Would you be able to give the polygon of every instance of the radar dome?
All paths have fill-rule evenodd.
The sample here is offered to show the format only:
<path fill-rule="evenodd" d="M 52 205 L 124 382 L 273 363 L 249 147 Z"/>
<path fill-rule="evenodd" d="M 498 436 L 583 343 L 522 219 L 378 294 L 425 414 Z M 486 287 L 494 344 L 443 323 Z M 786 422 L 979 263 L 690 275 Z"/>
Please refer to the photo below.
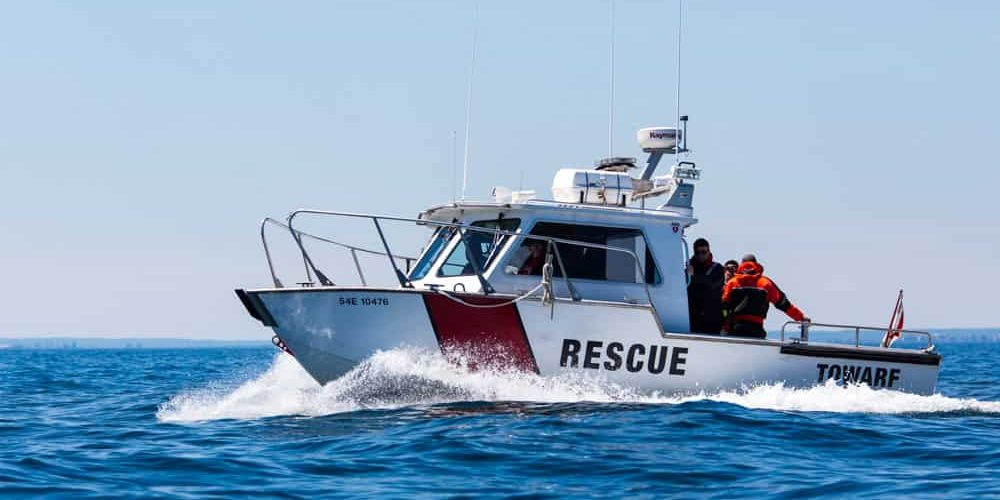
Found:
<path fill-rule="evenodd" d="M 637 132 L 637 139 L 640 146 L 645 152 L 674 152 L 680 141 L 681 132 L 675 127 L 650 127 L 641 129 Z"/>

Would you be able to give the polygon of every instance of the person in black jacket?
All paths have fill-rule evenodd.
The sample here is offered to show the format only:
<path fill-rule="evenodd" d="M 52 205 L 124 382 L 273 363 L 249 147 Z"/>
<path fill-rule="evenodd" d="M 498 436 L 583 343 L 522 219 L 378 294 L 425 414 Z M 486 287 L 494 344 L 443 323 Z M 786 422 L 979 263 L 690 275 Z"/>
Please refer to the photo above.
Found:
<path fill-rule="evenodd" d="M 693 245 L 694 254 L 688 263 L 687 268 L 689 283 L 687 288 L 691 331 L 695 333 L 704 333 L 717 334 L 721 332 L 723 322 L 722 309 L 722 293 L 725 282 L 725 271 L 723 266 L 713 260 L 708 241 L 703 238 L 698 238 Z"/>

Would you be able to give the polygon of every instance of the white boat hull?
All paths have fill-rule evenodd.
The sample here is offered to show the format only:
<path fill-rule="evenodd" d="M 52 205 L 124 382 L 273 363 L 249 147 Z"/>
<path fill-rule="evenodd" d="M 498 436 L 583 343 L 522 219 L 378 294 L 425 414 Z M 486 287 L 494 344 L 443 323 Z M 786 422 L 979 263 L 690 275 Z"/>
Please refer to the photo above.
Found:
<path fill-rule="evenodd" d="M 645 392 L 678 393 L 740 389 L 747 386 L 780 382 L 796 388 L 825 383 L 829 379 L 862 383 L 872 386 L 921 394 L 935 393 L 940 356 L 918 351 L 687 334 L 662 334 L 656 314 L 648 306 L 592 301 L 557 300 L 553 307 L 533 298 L 506 305 L 512 296 L 459 295 L 455 297 L 481 307 L 470 307 L 444 295 L 427 290 L 326 287 L 236 291 L 252 315 L 274 330 L 301 364 L 320 384 L 337 378 L 377 351 L 409 346 L 443 351 L 447 356 L 460 357 L 471 366 L 532 371 L 546 376 L 574 370 L 593 374 L 612 382 Z"/>

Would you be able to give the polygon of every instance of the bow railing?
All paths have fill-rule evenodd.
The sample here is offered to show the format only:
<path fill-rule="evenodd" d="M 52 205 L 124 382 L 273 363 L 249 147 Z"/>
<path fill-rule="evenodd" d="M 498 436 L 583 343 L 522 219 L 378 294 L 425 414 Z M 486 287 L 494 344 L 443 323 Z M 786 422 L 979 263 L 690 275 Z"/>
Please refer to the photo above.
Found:
<path fill-rule="evenodd" d="M 367 285 L 364 271 L 358 259 L 359 253 L 387 257 L 400 286 L 406 288 L 413 287 L 408 276 L 411 265 L 417 258 L 397 255 L 393 252 L 383 232 L 382 222 L 399 222 L 439 228 L 453 228 L 463 239 L 468 232 L 487 233 L 497 238 L 509 236 L 514 241 L 529 240 L 545 242 L 547 246 L 546 252 L 554 256 L 553 262 L 572 300 L 576 301 L 583 300 L 565 267 L 560 246 L 577 246 L 621 253 L 628 256 L 637 272 L 637 283 L 642 285 L 647 301 L 647 305 L 655 310 L 651 292 L 645 279 L 646 273 L 642 262 L 635 252 L 625 248 L 554 237 L 528 234 L 496 228 L 488 228 L 459 223 L 400 217 L 305 209 L 293 211 L 284 223 L 271 218 L 263 219 L 260 226 L 261 238 L 269 271 L 275 287 L 284 287 L 276 272 L 265 229 L 269 224 L 281 227 L 289 231 L 301 256 L 306 275 L 306 281 L 297 283 L 301 286 L 314 286 L 314 278 L 322 286 L 336 286 L 318 266 L 303 243 L 305 239 L 334 245 L 348 251 L 354 262 L 358 277 L 363 285 Z M 383 251 L 360 247 L 305 232 L 294 227 L 298 217 L 306 215 L 370 220 L 382 244 Z M 494 292 L 477 261 L 469 259 L 482 286 L 481 293 L 486 294 Z M 405 268 L 405 273 L 400 267 L 401 262 Z M 494 252 L 500 252 L 502 248 L 496 248 Z M 660 315 L 654 314 L 658 322 Z"/>
<path fill-rule="evenodd" d="M 302 244 L 302 238 L 329 244 L 347 250 L 351 256 L 360 281 L 364 285 L 368 284 L 362 267 L 358 258 L 358 254 L 385 256 L 390 256 L 386 253 L 352 245 L 293 229 L 288 225 L 272 218 L 266 217 L 260 222 L 260 236 L 266 259 L 269 272 L 274 286 L 278 288 L 284 288 L 283 284 L 276 273 L 266 234 L 266 227 L 271 224 L 291 232 L 292 236 L 303 255 L 308 255 Z M 304 286 L 310 286 L 313 282 L 313 270 L 305 257 L 303 261 L 307 280 L 297 283 Z M 407 272 L 416 258 L 392 254 L 393 259 L 402 260 Z"/>

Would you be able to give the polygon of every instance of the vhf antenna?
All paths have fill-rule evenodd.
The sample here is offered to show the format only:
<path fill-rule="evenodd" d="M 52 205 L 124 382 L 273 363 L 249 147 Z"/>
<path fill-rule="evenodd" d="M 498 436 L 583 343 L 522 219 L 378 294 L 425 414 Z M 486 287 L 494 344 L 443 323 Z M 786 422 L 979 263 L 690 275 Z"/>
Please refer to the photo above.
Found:
<path fill-rule="evenodd" d="M 682 31 L 682 10 L 683 0 L 678 0 L 678 11 L 677 20 L 678 24 L 677 31 L 677 58 L 676 81 L 676 125 L 678 133 L 681 133 L 681 124 L 682 120 L 680 112 L 681 100 L 681 53 Z M 683 150 L 686 151 L 686 129 L 682 134 L 675 147 L 675 163 L 679 162 L 679 156 L 682 150 L 681 144 L 685 145 Z M 686 128 L 686 117 L 684 117 L 684 127 Z"/>
<path fill-rule="evenodd" d="M 465 131 L 462 192 L 461 200 L 465 202 L 466 196 L 469 166 L 472 102 L 477 46 L 479 15 L 479 2 L 477 1 L 475 5 L 472 44 L 472 50 L 467 95 L 467 101 Z"/>
<path fill-rule="evenodd" d="M 609 0 L 609 20 L 610 27 L 609 31 L 610 35 L 609 46 L 609 57 L 610 61 L 609 66 L 609 113 L 608 136 L 608 158 L 614 157 L 613 148 L 614 116 L 615 86 L 615 0 Z"/>
<path fill-rule="evenodd" d="M 452 160 L 451 183 L 451 190 L 452 204 L 456 201 L 457 190 L 456 186 L 457 182 L 457 130 L 452 130 Z"/>

